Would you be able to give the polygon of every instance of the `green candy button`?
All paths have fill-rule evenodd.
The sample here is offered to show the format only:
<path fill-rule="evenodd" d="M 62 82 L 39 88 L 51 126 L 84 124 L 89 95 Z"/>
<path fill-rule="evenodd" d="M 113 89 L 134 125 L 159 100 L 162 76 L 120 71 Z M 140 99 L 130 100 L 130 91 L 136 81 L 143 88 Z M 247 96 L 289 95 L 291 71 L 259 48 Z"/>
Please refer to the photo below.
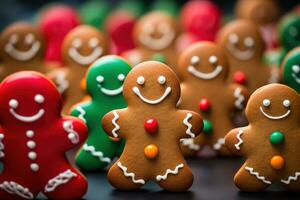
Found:
<path fill-rule="evenodd" d="M 284 136 L 281 132 L 277 131 L 276 131 L 271 134 L 269 139 L 271 144 L 274 145 L 279 145 L 283 143 L 284 141 Z"/>
<path fill-rule="evenodd" d="M 166 59 L 164 55 L 160 54 L 155 54 L 152 56 L 152 60 L 157 61 L 164 63 L 166 62 Z"/>
<path fill-rule="evenodd" d="M 212 123 L 208 120 L 203 120 L 204 127 L 203 128 L 203 132 L 206 134 L 210 134 L 211 133 L 213 128 Z"/>

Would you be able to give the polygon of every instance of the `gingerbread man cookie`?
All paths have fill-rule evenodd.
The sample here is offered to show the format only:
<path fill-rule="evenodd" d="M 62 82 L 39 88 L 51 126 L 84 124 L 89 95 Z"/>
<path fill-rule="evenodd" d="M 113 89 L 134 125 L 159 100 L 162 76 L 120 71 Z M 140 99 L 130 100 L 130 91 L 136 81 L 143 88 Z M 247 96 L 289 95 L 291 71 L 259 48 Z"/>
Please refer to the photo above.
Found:
<path fill-rule="evenodd" d="M 244 191 L 255 192 L 263 190 L 273 183 L 280 182 L 289 190 L 296 191 L 300 191 L 299 182 L 299 177 L 300 171 L 297 151 L 299 147 L 299 135 L 300 97 L 298 93 L 287 86 L 279 84 L 271 84 L 260 88 L 252 94 L 247 105 L 246 111 L 246 115 L 249 121 L 249 126 L 236 129 L 229 132 L 225 140 L 226 145 L 232 153 L 246 157 L 246 161 L 242 167 L 237 173 L 234 178 L 235 185 Z"/>
<path fill-rule="evenodd" d="M 224 49 L 227 56 L 229 60 L 230 69 L 229 74 L 230 79 L 237 83 L 243 84 L 252 92 L 258 88 L 266 84 L 280 81 L 279 80 L 279 71 L 277 68 L 268 66 L 263 63 L 264 45 L 258 26 L 252 22 L 247 20 L 236 20 L 231 22 L 223 27 L 218 36 L 218 42 Z"/>
<path fill-rule="evenodd" d="M 0 117 L 1 121 L 0 138 L 0 159 L 3 163 L 4 169 L 0 176 L 0 195 L 1 199 L 34 199 L 41 192 L 51 199 L 80 199 L 87 192 L 87 182 L 83 175 L 70 165 L 65 156 L 65 152 L 75 147 L 80 145 L 85 141 L 87 134 L 87 127 L 79 119 L 71 118 L 63 118 L 60 116 L 61 104 L 61 98 L 54 84 L 41 74 L 29 71 L 23 71 L 12 75 L 5 79 L 0 86 Z"/>
<path fill-rule="evenodd" d="M 116 56 L 106 56 L 96 61 L 88 70 L 86 80 L 87 90 L 92 99 L 82 102 L 75 106 L 71 113 L 72 115 L 80 118 L 87 124 L 89 131 L 89 137 L 77 156 L 76 163 L 81 169 L 90 171 L 101 170 L 110 164 L 115 157 L 120 155 L 123 149 L 123 142 L 112 141 L 103 130 L 101 126 L 99 126 L 99 122 L 105 114 L 115 109 L 126 107 L 125 101 L 122 95 L 123 87 L 123 82 L 126 76 L 131 69 L 131 67 L 122 59 Z"/>
<path fill-rule="evenodd" d="M 180 86 L 175 73 L 170 70 L 168 66 L 156 61 L 148 61 L 140 64 L 133 68 L 125 80 L 123 95 L 128 104 L 127 108 L 119 110 L 115 110 L 105 115 L 102 121 L 102 125 L 106 133 L 115 138 L 124 138 L 126 142 L 123 153 L 120 158 L 111 168 L 108 173 L 108 180 L 115 188 L 125 190 L 131 190 L 140 188 L 149 180 L 157 181 L 155 182 L 163 188 L 170 191 L 185 191 L 193 184 L 193 175 L 182 155 L 180 149 L 180 138 L 195 138 L 201 131 L 203 126 L 201 117 L 197 113 L 186 110 L 179 110 L 176 106 L 180 96 Z"/>
<path fill-rule="evenodd" d="M 220 154 L 224 155 L 228 155 L 229 153 L 224 145 L 224 138 L 227 132 L 234 127 L 230 117 L 233 111 L 243 109 L 248 97 L 248 92 L 243 86 L 236 84 L 228 84 L 228 77 L 229 65 L 224 51 L 214 43 L 210 42 L 199 42 L 192 45 L 183 52 L 180 56 L 178 66 L 179 77 L 181 81 L 181 88 L 182 92 L 179 107 L 180 108 L 192 110 L 201 114 L 204 119 L 204 126 L 203 133 L 194 139 L 183 139 L 181 142 L 182 150 L 185 156 L 194 156 L 203 146 L 207 145 Z"/>
<path fill-rule="evenodd" d="M 150 60 L 154 60 L 163 62 L 167 64 L 171 67 L 175 67 L 177 53 L 175 49 L 175 43 L 177 36 L 178 32 L 175 19 L 171 16 L 166 13 L 162 12 L 151 12 L 140 19 L 136 24 L 134 28 L 134 37 L 136 45 L 136 49 L 125 52 L 122 56 L 127 59 L 129 63 L 133 66 L 144 61 Z"/>
<path fill-rule="evenodd" d="M 107 42 L 103 34 L 95 28 L 87 25 L 82 25 L 77 27 L 68 33 L 63 43 L 62 53 L 66 69 L 60 69 L 55 72 L 51 73 L 50 78 L 54 81 L 58 88 L 61 93 L 64 94 L 65 98 L 63 110 L 63 113 L 66 114 L 72 106 L 82 100 L 85 94 L 81 85 L 86 72 L 89 66 L 99 58 L 107 53 Z"/>

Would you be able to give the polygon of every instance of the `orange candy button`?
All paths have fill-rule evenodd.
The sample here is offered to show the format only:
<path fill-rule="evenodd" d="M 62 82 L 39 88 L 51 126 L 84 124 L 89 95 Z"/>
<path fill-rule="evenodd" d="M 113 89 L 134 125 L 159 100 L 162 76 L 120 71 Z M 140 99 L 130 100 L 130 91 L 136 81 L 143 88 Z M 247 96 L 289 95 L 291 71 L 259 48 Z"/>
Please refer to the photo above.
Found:
<path fill-rule="evenodd" d="M 275 156 L 271 159 L 270 163 L 273 169 L 279 170 L 283 168 L 285 164 L 284 158 L 280 156 Z"/>
<path fill-rule="evenodd" d="M 144 150 L 144 153 L 147 158 L 152 159 L 156 158 L 158 154 L 159 150 L 157 146 L 152 144 L 147 146 L 146 146 Z"/>

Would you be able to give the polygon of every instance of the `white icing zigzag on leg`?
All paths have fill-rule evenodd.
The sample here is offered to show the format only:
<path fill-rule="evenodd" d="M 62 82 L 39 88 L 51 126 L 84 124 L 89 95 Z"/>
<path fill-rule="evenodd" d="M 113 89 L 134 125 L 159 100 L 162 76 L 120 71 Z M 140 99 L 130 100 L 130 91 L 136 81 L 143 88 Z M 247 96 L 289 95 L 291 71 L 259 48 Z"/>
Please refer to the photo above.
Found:
<path fill-rule="evenodd" d="M 236 98 L 235 105 L 238 109 L 242 110 L 244 107 L 242 103 L 244 102 L 245 98 L 242 94 L 241 91 L 242 91 L 241 88 L 239 88 L 239 87 L 235 89 L 234 92 L 234 97 Z"/>
<path fill-rule="evenodd" d="M 121 128 L 120 127 L 116 122 L 119 118 L 119 116 L 117 112 L 115 111 L 113 111 L 114 118 L 113 118 L 112 122 L 115 127 L 112 131 L 112 135 L 115 137 L 118 137 L 118 134 L 115 132 L 117 131 Z"/>
<path fill-rule="evenodd" d="M 255 172 L 253 168 L 249 167 L 245 167 L 246 171 L 247 171 L 252 175 L 256 176 L 256 178 L 267 184 L 271 184 L 271 181 L 265 180 L 267 179 L 263 176 L 262 176 L 257 172 Z"/>
<path fill-rule="evenodd" d="M 166 180 L 169 174 L 171 174 L 175 175 L 179 173 L 179 169 L 183 168 L 184 166 L 184 164 L 180 163 L 182 164 L 177 165 L 175 169 L 174 170 L 168 169 L 167 170 L 165 174 L 164 175 L 160 175 L 156 176 L 156 179 L 157 181 Z"/>
<path fill-rule="evenodd" d="M 191 131 L 192 127 L 192 126 L 191 122 L 190 124 L 188 120 L 191 118 L 192 118 L 193 115 L 190 113 L 188 113 L 186 117 L 183 121 L 183 124 L 187 126 L 186 134 L 190 136 L 192 138 L 196 137 L 195 136 L 195 134 Z"/>
<path fill-rule="evenodd" d="M 93 155 L 91 156 L 98 157 L 100 161 L 108 163 L 108 164 L 111 163 L 111 159 L 107 157 L 104 157 L 104 153 L 100 151 L 96 151 L 94 146 L 88 145 L 89 144 L 84 144 L 83 149 L 83 150 L 91 153 Z"/>
<path fill-rule="evenodd" d="M 84 109 L 80 106 L 75 109 L 79 112 L 78 118 L 82 120 L 82 122 L 83 120 L 85 124 L 86 122 L 86 121 L 85 117 L 86 113 Z"/>
<path fill-rule="evenodd" d="M 283 180 L 282 178 L 281 182 L 285 184 L 290 184 L 291 181 L 297 181 L 299 176 L 300 176 L 300 172 L 296 172 L 294 176 L 289 176 L 287 180 Z"/>
<path fill-rule="evenodd" d="M 66 76 L 65 72 L 60 71 L 57 75 L 55 81 L 57 85 L 57 88 L 60 94 L 63 94 L 69 87 L 69 83 L 67 79 L 66 80 Z"/>
<path fill-rule="evenodd" d="M 145 184 L 145 180 L 141 179 L 135 179 L 135 174 L 133 173 L 129 173 L 127 172 L 127 168 L 120 163 L 122 162 L 118 162 L 117 164 L 118 166 L 123 172 L 126 177 L 130 177 L 131 178 L 133 182 L 137 184 L 137 183 L 145 185 L 143 184 Z"/>
<path fill-rule="evenodd" d="M 225 138 L 219 138 L 217 142 L 217 143 L 214 144 L 213 147 L 214 150 L 220 150 L 225 143 Z"/>
<path fill-rule="evenodd" d="M 7 192 L 11 194 L 14 194 L 26 199 L 34 199 L 34 198 L 33 194 L 29 191 L 29 189 L 24 187 L 21 185 L 17 183 L 12 181 L 8 182 L 9 181 L 4 181 L 1 185 L 0 183 L 0 188 Z"/>
<path fill-rule="evenodd" d="M 0 158 L 3 158 L 5 155 L 3 151 L 5 147 L 3 142 L 4 136 L 4 134 L 0 133 Z"/>
<path fill-rule="evenodd" d="M 186 139 L 181 139 L 180 141 L 182 145 L 187 147 L 192 150 L 196 151 L 200 150 L 200 145 L 194 143 L 194 139 L 193 138 L 190 138 Z"/>
<path fill-rule="evenodd" d="M 235 144 L 235 148 L 238 150 L 240 150 L 240 146 L 243 142 L 242 138 L 241 137 L 244 132 L 242 131 L 244 130 L 239 130 L 237 135 L 236 136 L 237 140 L 238 138 L 238 143 Z"/>
<path fill-rule="evenodd" d="M 71 121 L 65 121 L 64 123 L 63 121 L 63 126 L 64 130 L 68 133 L 68 138 L 73 144 L 77 144 L 79 141 L 79 137 L 78 133 L 74 130 L 73 125 Z"/>
<path fill-rule="evenodd" d="M 45 187 L 44 192 L 45 190 L 45 193 L 53 192 L 57 187 L 70 181 L 73 177 L 77 177 L 77 174 L 76 174 L 69 169 L 62 173 L 61 173 L 57 176 L 48 181 L 48 183 Z"/>

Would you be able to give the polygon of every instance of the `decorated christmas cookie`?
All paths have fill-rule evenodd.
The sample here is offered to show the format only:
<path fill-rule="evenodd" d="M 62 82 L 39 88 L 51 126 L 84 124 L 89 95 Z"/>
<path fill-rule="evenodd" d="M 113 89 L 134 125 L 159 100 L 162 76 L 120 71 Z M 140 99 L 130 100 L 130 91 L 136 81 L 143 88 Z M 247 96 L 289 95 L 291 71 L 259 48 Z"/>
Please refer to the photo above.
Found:
<path fill-rule="evenodd" d="M 202 131 L 202 120 L 198 114 L 194 112 L 186 110 L 179 110 L 176 106 L 180 96 L 180 86 L 175 73 L 170 70 L 168 66 L 156 61 L 148 61 L 140 64 L 131 70 L 124 82 L 124 97 L 128 104 L 127 108 L 119 110 L 115 110 L 105 115 L 102 121 L 102 125 L 107 134 L 111 137 L 116 138 L 124 138 L 126 142 L 124 150 L 119 160 L 110 169 L 108 175 L 108 180 L 115 188 L 125 190 L 132 190 L 140 188 L 150 180 L 154 181 L 166 190 L 173 191 L 185 191 L 193 184 L 193 175 L 182 155 L 180 149 L 180 138 L 194 138 Z"/>
<path fill-rule="evenodd" d="M 77 146 L 81 145 L 86 138 L 87 132 L 87 128 L 80 120 L 73 118 L 63 118 L 60 116 L 61 106 L 61 98 L 54 84 L 40 74 L 29 71 L 23 71 L 12 75 L 5 79 L 0 86 L 0 117 L 1 121 L 0 140 L 0 159 L 3 163 L 4 169 L 0 176 L 0 195 L 1 199 L 34 199 L 40 192 L 52 199 L 81 199 L 87 190 L 87 182 L 81 173 L 80 173 L 69 164 L 65 156 L 65 152 Z"/>
<path fill-rule="evenodd" d="M 51 74 L 51 77 L 57 86 L 61 93 L 65 95 L 65 100 L 63 110 L 63 114 L 67 113 L 70 107 L 82 100 L 85 94 L 82 87 L 83 79 L 87 70 L 89 66 L 99 58 L 107 53 L 107 42 L 103 34 L 95 28 L 87 25 L 81 25 L 72 30 L 66 37 L 63 43 L 63 47 L 62 52 L 63 57 L 66 68 L 55 72 Z"/>
<path fill-rule="evenodd" d="M 183 52 L 179 58 L 178 69 L 179 75 L 181 82 L 181 88 L 182 92 L 179 107 L 180 108 L 192 110 L 201 114 L 204 119 L 204 126 L 203 133 L 194 139 L 185 139 L 181 140 L 182 150 L 185 156 L 190 156 L 194 155 L 206 145 L 210 146 L 215 151 L 223 155 L 228 155 L 229 153 L 224 145 L 224 138 L 227 132 L 234 127 L 230 117 L 234 110 L 242 111 L 243 109 L 248 97 L 248 92 L 243 86 L 236 84 L 228 84 L 228 77 L 229 65 L 225 54 L 222 49 L 212 42 L 199 42 L 192 45 Z"/>
<path fill-rule="evenodd" d="M 80 118 L 87 124 L 89 131 L 89 137 L 77 156 L 76 161 L 77 165 L 83 170 L 101 170 L 111 163 L 114 157 L 119 156 L 123 149 L 123 142 L 118 142 L 109 138 L 105 133 L 99 123 L 104 115 L 114 109 L 122 108 L 126 106 L 125 102 L 122 95 L 123 88 L 122 86 L 125 78 L 131 68 L 125 61 L 118 57 L 114 56 L 106 56 L 96 61 L 88 70 L 86 80 L 86 84 L 88 93 L 91 97 L 91 100 L 85 101 L 73 107 L 71 114 Z"/>
<path fill-rule="evenodd" d="M 151 12 L 140 19 L 135 26 L 134 31 L 134 37 L 136 45 L 136 49 L 125 52 L 122 56 L 126 58 L 130 62 L 132 66 L 147 60 L 154 60 L 163 62 L 168 64 L 169 66 L 174 67 L 176 63 L 176 59 L 177 53 L 175 47 L 175 41 L 177 37 L 178 32 L 175 19 L 170 15 L 163 12 Z"/>
<path fill-rule="evenodd" d="M 289 190 L 295 191 L 299 191 L 299 166 L 297 150 L 299 147 L 299 119 L 300 97 L 297 92 L 287 86 L 279 84 L 271 84 L 260 88 L 253 93 L 249 100 L 246 110 L 246 114 L 249 121 L 249 126 L 232 130 L 226 137 L 225 142 L 227 147 L 232 153 L 246 157 L 246 161 L 242 167 L 237 173 L 234 178 L 235 185 L 244 191 L 255 192 L 263 190 L 273 183 L 280 182 Z"/>
<path fill-rule="evenodd" d="M 218 36 L 218 42 L 224 49 L 227 56 L 228 56 L 230 68 L 229 76 L 231 81 L 238 83 L 243 84 L 252 92 L 258 88 L 266 84 L 280 81 L 279 80 L 279 71 L 277 68 L 268 66 L 263 63 L 264 45 L 259 29 L 257 25 L 250 21 L 244 20 L 236 20 L 226 25 L 221 31 Z"/>

